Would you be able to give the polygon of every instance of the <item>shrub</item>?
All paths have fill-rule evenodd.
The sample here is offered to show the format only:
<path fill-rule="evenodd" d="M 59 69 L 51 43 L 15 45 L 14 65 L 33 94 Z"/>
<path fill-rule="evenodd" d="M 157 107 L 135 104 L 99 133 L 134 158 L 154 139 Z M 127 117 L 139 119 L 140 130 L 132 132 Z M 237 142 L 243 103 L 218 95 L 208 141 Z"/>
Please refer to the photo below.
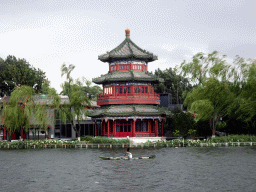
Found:
<path fill-rule="evenodd" d="M 83 136 L 79 139 L 82 141 L 90 141 L 95 137 L 89 136 Z"/>

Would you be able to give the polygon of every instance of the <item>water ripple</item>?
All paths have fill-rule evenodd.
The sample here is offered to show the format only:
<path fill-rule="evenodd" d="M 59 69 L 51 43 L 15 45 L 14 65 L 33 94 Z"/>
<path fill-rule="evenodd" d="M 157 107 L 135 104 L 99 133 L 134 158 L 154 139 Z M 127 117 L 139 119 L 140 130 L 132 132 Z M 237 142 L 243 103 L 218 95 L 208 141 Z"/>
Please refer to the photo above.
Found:
<path fill-rule="evenodd" d="M 0 151 L 0 155 L 1 159 L 0 164 L 1 168 L 0 181 L 0 192 L 5 191 L 47 191 L 51 192 L 60 191 L 143 191 L 228 191 L 255 191 L 256 187 L 255 156 L 255 147 L 218 147 L 214 148 L 173 148 L 151 149 L 132 149 L 133 156 L 143 156 L 155 154 L 157 158 L 150 160 L 138 160 L 128 161 L 124 160 L 114 161 L 103 161 L 98 156 L 123 156 L 126 149 L 78 149 L 20 150 Z"/>

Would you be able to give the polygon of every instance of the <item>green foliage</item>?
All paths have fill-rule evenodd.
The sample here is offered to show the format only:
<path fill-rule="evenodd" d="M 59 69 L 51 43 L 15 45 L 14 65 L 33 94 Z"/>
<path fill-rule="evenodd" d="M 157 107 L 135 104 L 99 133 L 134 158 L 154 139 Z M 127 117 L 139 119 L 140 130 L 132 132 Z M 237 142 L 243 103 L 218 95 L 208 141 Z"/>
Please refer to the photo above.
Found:
<path fill-rule="evenodd" d="M 179 130 L 175 130 L 173 133 L 174 137 L 179 137 L 180 133 Z"/>
<path fill-rule="evenodd" d="M 172 103 L 183 103 L 184 98 L 182 95 L 184 91 L 188 91 L 187 92 L 192 90 L 192 86 L 189 82 L 187 78 L 185 78 L 180 75 L 178 75 L 176 71 L 171 68 L 163 70 L 163 71 L 158 68 L 155 72 L 154 75 L 163 79 L 164 81 L 157 84 L 154 87 L 155 92 L 160 93 L 168 93 L 172 94 Z M 177 91 L 178 93 L 178 101 L 177 98 Z"/>
<path fill-rule="evenodd" d="M 102 88 L 96 85 L 92 86 L 92 82 L 88 80 L 86 80 L 86 86 L 83 86 L 82 91 L 83 89 L 83 91 L 90 101 L 91 100 L 96 101 L 97 99 L 97 94 L 102 94 L 103 90 L 101 89 Z"/>
<path fill-rule="evenodd" d="M 196 137 L 197 135 L 197 130 L 193 129 L 189 129 L 188 134 L 189 135 L 192 137 Z"/>
<path fill-rule="evenodd" d="M 27 86 L 23 85 L 20 87 L 16 87 L 12 93 L 9 102 L 5 103 L 4 103 L 3 107 L 2 120 L 4 125 L 7 129 L 9 133 L 14 133 L 12 132 L 18 131 L 22 128 L 26 131 L 29 129 L 30 125 L 30 118 L 33 113 L 35 117 L 35 119 L 41 126 L 41 128 L 45 129 L 47 128 L 49 123 L 47 117 L 45 106 L 35 103 L 33 96 L 34 92 L 34 88 Z"/>
<path fill-rule="evenodd" d="M 218 143 L 233 142 L 256 142 L 256 136 L 248 135 L 231 135 L 227 136 L 223 136 L 211 138 L 211 142 L 214 143 Z"/>
<path fill-rule="evenodd" d="M 225 116 L 233 121 L 241 120 L 248 124 L 242 127 L 252 127 L 256 130 L 256 121 L 255 123 L 256 115 L 256 75 L 256 60 L 252 60 L 250 59 L 246 61 L 237 55 L 233 62 L 233 65 L 228 64 L 225 59 L 225 55 L 222 56 L 216 51 L 209 54 L 199 53 L 194 56 L 192 62 L 187 63 L 184 61 L 179 68 L 184 77 L 188 75 L 190 76 L 193 82 L 197 83 L 196 87 L 189 93 L 184 93 L 183 96 L 186 97 L 184 104 L 187 105 L 190 110 L 195 110 L 197 114 L 197 120 L 202 119 L 211 119 L 211 128 L 214 134 L 215 128 L 220 116 L 224 117 Z M 232 124 L 231 120 L 227 120 L 228 123 L 227 128 L 231 130 L 230 124 Z M 255 131 L 248 131 L 251 133 Z"/>
<path fill-rule="evenodd" d="M 179 134 L 183 136 L 185 138 L 186 138 L 188 133 L 189 129 L 194 129 L 195 121 L 193 117 L 192 117 L 190 113 L 186 113 L 182 112 L 174 119 L 174 127 L 176 131 L 179 131 Z"/>
<path fill-rule="evenodd" d="M 248 80 L 245 85 L 244 85 L 241 93 L 236 100 L 237 103 L 236 104 L 238 103 L 238 107 L 236 113 L 240 114 L 239 115 L 238 119 L 245 119 L 246 122 L 248 122 L 252 120 L 256 115 L 256 65 L 254 62 L 250 67 L 248 74 Z"/>
<path fill-rule="evenodd" d="M 78 122 L 82 120 L 88 115 L 88 111 L 86 107 L 87 106 L 91 106 L 91 104 L 87 96 L 84 94 L 83 89 L 83 81 L 79 79 L 73 80 L 72 76 L 71 78 L 71 73 L 75 67 L 75 66 L 71 64 L 67 67 L 64 63 L 61 67 L 61 76 L 67 75 L 66 76 L 66 80 L 62 85 L 62 90 L 61 94 L 67 95 L 69 100 L 69 102 L 61 104 L 61 100 L 60 96 L 57 95 L 56 90 L 52 89 L 47 90 L 49 94 L 53 99 L 53 105 L 56 110 L 60 115 L 61 119 L 64 123 L 68 120 L 72 123 L 72 128 L 77 132 L 79 138 L 80 134 L 80 126 L 76 127 L 74 122 Z"/>
<path fill-rule="evenodd" d="M 87 141 L 89 143 L 96 143 L 101 144 L 99 143 L 106 144 L 129 144 L 130 142 L 130 140 L 128 139 L 116 139 L 105 137 L 95 137 L 87 136 L 83 136 L 82 138 L 81 136 L 81 141 Z"/>
<path fill-rule="evenodd" d="M 35 89 L 35 93 L 39 93 L 42 87 L 43 82 L 46 81 L 45 71 L 44 73 L 41 69 L 36 69 L 29 64 L 25 59 L 18 59 L 17 60 L 15 56 L 9 56 L 5 59 L 7 60 L 0 59 L 0 96 L 6 95 L 10 95 L 14 88 L 18 86 L 25 85 L 32 87 Z"/>
<path fill-rule="evenodd" d="M 224 122 L 221 122 L 217 125 L 216 130 L 220 131 L 224 131 L 225 130 L 227 126 L 226 122 L 222 121 Z"/>
<path fill-rule="evenodd" d="M 201 119 L 211 119 L 212 123 L 212 127 L 211 128 L 214 134 L 215 130 L 216 126 L 215 126 L 220 117 L 226 115 L 228 112 L 228 107 L 233 103 L 234 99 L 234 95 L 228 88 L 228 86 L 226 82 L 221 82 L 218 80 L 214 78 L 209 78 L 209 79 L 203 82 L 201 86 L 196 87 L 192 92 L 188 93 L 188 94 L 185 100 L 185 104 L 188 105 L 189 109 L 196 112 L 197 114 L 197 118 L 196 116 L 197 121 Z"/>
<path fill-rule="evenodd" d="M 91 136 L 83 136 L 79 139 L 82 141 L 90 141 L 94 138 Z"/>

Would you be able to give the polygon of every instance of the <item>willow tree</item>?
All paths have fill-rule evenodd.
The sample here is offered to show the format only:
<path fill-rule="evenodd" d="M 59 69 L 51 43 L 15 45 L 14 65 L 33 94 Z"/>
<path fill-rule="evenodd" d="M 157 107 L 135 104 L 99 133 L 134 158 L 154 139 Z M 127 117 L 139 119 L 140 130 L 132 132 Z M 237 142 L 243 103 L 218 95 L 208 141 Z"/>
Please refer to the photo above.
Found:
<path fill-rule="evenodd" d="M 184 76 L 189 76 L 192 82 L 196 83 L 195 88 L 191 92 L 184 95 L 186 98 L 184 104 L 188 106 L 188 109 L 195 111 L 198 114 L 196 120 L 205 119 L 210 119 L 210 126 L 212 130 L 212 135 L 215 136 L 216 124 L 219 120 L 221 116 L 227 114 L 227 108 L 234 100 L 234 94 L 230 91 L 229 86 L 231 81 L 238 82 L 240 77 L 243 77 L 238 74 L 238 70 L 233 66 L 227 63 L 225 55 L 221 55 L 216 51 L 209 54 L 199 53 L 194 56 L 191 62 L 187 63 L 185 61 L 180 65 L 179 69 Z M 235 61 L 236 67 L 240 67 L 242 73 L 245 74 L 246 71 L 242 60 L 237 57 Z"/>
<path fill-rule="evenodd" d="M 188 105 L 188 109 L 195 111 L 197 114 L 196 118 L 197 120 L 204 119 L 210 119 L 210 126 L 212 130 L 212 134 L 214 137 L 216 129 L 216 124 L 220 119 L 220 117 L 224 116 L 228 112 L 227 110 L 230 104 L 232 104 L 234 97 L 233 93 L 229 90 L 228 85 L 228 84 L 224 82 L 220 82 L 218 79 L 214 78 L 209 78 L 208 80 L 203 82 L 201 87 L 200 85 L 191 91 L 193 92 L 188 93 L 188 94 L 185 100 L 185 104 Z"/>
<path fill-rule="evenodd" d="M 250 66 L 250 67 L 248 71 L 248 79 L 246 83 L 244 85 L 240 95 L 237 97 L 232 107 L 237 107 L 236 113 L 239 114 L 239 119 L 244 119 L 246 123 L 247 122 L 251 121 L 256 115 L 256 59 Z M 255 127 L 256 122 L 253 122 Z"/>
<path fill-rule="evenodd" d="M 40 126 L 43 130 L 46 130 L 48 126 L 48 122 L 46 109 L 45 106 L 41 105 L 40 103 L 36 103 L 33 96 L 35 91 L 32 87 L 23 85 L 23 86 L 19 87 L 15 87 L 14 91 L 11 94 L 9 101 L 3 104 L 3 111 L 2 116 L 3 124 L 5 128 L 11 134 L 15 132 L 16 131 L 20 131 L 23 138 L 23 131 L 29 131 L 31 116 L 33 115 Z"/>
<path fill-rule="evenodd" d="M 82 80 L 78 79 L 74 80 L 73 79 L 70 74 L 74 70 L 75 66 L 71 64 L 67 67 L 64 63 L 61 67 L 61 76 L 67 75 L 66 76 L 66 80 L 62 85 L 62 90 L 61 94 L 66 95 L 68 96 L 69 102 L 65 103 L 61 103 L 60 97 L 56 95 L 53 90 L 51 94 L 50 94 L 54 99 L 54 106 L 56 110 L 57 110 L 61 117 L 62 122 L 66 123 L 66 120 L 70 120 L 73 130 L 77 133 L 79 141 L 80 139 L 80 132 L 81 128 L 80 125 L 80 121 L 84 119 L 88 114 L 87 106 L 91 105 L 89 100 L 87 96 L 85 94 L 83 90 L 84 79 Z M 76 123 L 78 123 L 78 127 L 76 127 Z"/>

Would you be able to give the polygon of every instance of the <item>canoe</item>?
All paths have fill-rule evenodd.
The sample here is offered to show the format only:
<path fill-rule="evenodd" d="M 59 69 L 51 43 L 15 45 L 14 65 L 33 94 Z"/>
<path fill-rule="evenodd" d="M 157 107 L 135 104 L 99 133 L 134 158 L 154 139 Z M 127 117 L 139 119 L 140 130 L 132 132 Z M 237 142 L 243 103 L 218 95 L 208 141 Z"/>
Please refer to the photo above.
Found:
<path fill-rule="evenodd" d="M 101 159 L 106 160 L 130 160 L 145 159 L 153 159 L 157 156 L 154 155 L 150 155 L 152 156 L 139 157 L 135 157 L 130 159 L 127 157 L 106 157 L 100 156 Z"/>

